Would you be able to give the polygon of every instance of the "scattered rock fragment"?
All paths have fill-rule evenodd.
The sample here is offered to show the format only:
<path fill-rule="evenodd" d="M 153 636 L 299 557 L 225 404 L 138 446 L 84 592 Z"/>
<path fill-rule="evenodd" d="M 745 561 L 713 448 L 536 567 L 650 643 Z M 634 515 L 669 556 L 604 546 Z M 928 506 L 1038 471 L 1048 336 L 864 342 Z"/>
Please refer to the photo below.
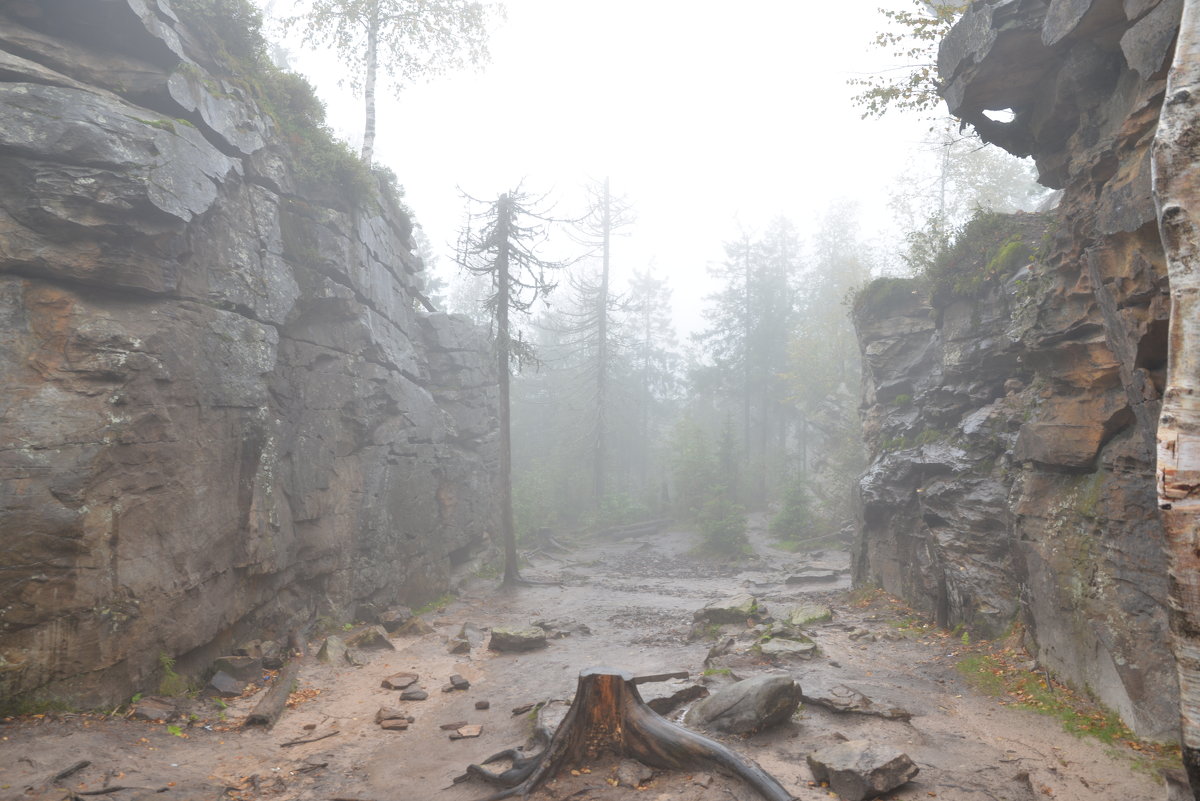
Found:
<path fill-rule="evenodd" d="M 622 759 L 616 770 L 616 777 L 618 785 L 637 789 L 654 777 L 654 770 L 639 762 L 629 759 Z"/>
<path fill-rule="evenodd" d="M 379 615 L 379 622 L 388 633 L 395 633 L 413 618 L 413 613 L 411 609 L 403 606 L 391 608 Z"/>
<path fill-rule="evenodd" d="M 217 658 L 212 665 L 215 672 L 223 672 L 241 681 L 249 682 L 261 679 L 263 667 L 262 659 L 257 657 L 232 655 Z"/>
<path fill-rule="evenodd" d="M 137 702 L 130 717 L 135 720 L 162 721 L 172 721 L 181 714 L 172 700 L 166 698 L 155 696 L 145 696 Z"/>
<path fill-rule="evenodd" d="M 877 638 L 872 632 L 866 629 L 859 628 L 851 631 L 848 636 L 850 640 L 858 642 L 876 642 Z"/>
<path fill-rule="evenodd" d="M 583 623 L 563 618 L 535 621 L 530 625 L 546 630 L 548 639 L 561 639 L 575 634 L 588 635 L 592 633 L 590 627 Z"/>
<path fill-rule="evenodd" d="M 220 671 L 213 675 L 204 688 L 201 695 L 205 697 L 218 697 L 227 698 L 240 696 L 246 687 L 246 682 L 241 681 L 226 673 Z"/>
<path fill-rule="evenodd" d="M 837 712 L 871 715 L 891 720 L 907 721 L 912 717 L 911 713 L 899 707 L 885 707 L 878 705 L 861 692 L 842 683 L 830 687 L 808 686 L 801 698 L 805 702 Z"/>
<path fill-rule="evenodd" d="M 533 710 L 536 704 L 532 703 L 528 703 L 512 708 L 511 713 L 514 716 L 525 714 Z"/>
<path fill-rule="evenodd" d="M 448 731 L 454 731 L 468 725 L 468 721 L 455 721 L 457 722 L 446 723 L 439 726 L 440 729 Z"/>
<path fill-rule="evenodd" d="M 471 644 L 466 638 L 458 637 L 454 637 L 449 640 L 447 644 L 448 653 L 455 655 L 468 654 L 471 650 Z"/>
<path fill-rule="evenodd" d="M 546 647 L 547 643 L 545 630 L 537 627 L 530 627 L 526 628 L 493 628 L 490 638 L 488 648 L 493 651 L 509 653 L 514 652 L 526 652 Z"/>
<path fill-rule="evenodd" d="M 482 725 L 468 725 L 461 727 L 448 736 L 453 740 L 479 737 L 482 732 Z"/>
<path fill-rule="evenodd" d="M 827 569 L 815 568 L 805 568 L 791 575 L 786 579 L 785 583 L 789 585 L 799 585 L 813 583 L 824 583 L 837 581 L 841 575 L 839 571 Z"/>
<path fill-rule="evenodd" d="M 410 724 L 407 719 L 399 718 L 389 719 L 380 722 L 380 727 L 385 730 L 394 730 L 401 731 L 409 729 Z"/>
<path fill-rule="evenodd" d="M 419 675 L 411 672 L 400 672 L 383 679 L 381 685 L 384 689 L 397 690 L 404 690 L 409 688 L 419 680 Z"/>
<path fill-rule="evenodd" d="M 395 650 L 395 647 L 389 639 L 387 632 L 382 626 L 374 625 L 365 628 L 357 632 L 345 641 L 347 646 L 363 650 Z"/>
<path fill-rule="evenodd" d="M 428 694 L 425 690 L 416 689 L 414 690 L 406 690 L 401 693 L 400 700 L 407 701 L 420 701 L 428 699 Z"/>
<path fill-rule="evenodd" d="M 490 708 L 490 702 L 487 700 L 479 700 L 475 702 L 475 709 L 480 710 L 486 710 Z"/>
<path fill-rule="evenodd" d="M 462 676 L 458 674 L 452 674 L 449 678 L 450 685 L 456 690 L 466 690 L 470 688 L 470 682 Z"/>
<path fill-rule="evenodd" d="M 407 716 L 402 710 L 392 707 L 383 706 L 379 708 L 375 716 L 375 723 L 381 723 L 387 720 L 391 720 L 404 719 L 407 723 Z"/>
<path fill-rule="evenodd" d="M 688 711 L 684 719 L 687 725 L 712 729 L 728 733 L 747 734 L 763 730 L 788 720 L 800 705 L 801 688 L 788 674 L 766 674 L 737 682 L 700 701 Z"/>
<path fill-rule="evenodd" d="M 832 790 L 847 801 L 862 801 L 890 791 L 902 785 L 917 775 L 919 769 L 906 754 L 893 747 L 874 744 L 866 740 L 850 740 L 818 751 L 806 757 L 815 780 L 828 782 Z"/>
<path fill-rule="evenodd" d="M 786 661 L 800 659 L 810 659 L 816 654 L 816 645 L 810 641 L 802 641 L 784 638 L 773 638 L 762 643 L 759 647 L 763 656 L 779 661 Z"/>
<path fill-rule="evenodd" d="M 639 691 L 647 705 L 659 715 L 666 715 L 683 705 L 709 695 L 709 690 L 702 685 L 681 681 L 673 681 L 668 683 L 649 685 Z"/>

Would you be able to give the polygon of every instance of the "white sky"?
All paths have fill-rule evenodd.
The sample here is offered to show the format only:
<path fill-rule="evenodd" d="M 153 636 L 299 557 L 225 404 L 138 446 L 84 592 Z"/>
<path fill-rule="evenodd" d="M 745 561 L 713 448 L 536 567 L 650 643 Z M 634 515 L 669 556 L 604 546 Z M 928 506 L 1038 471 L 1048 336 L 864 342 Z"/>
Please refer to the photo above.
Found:
<path fill-rule="evenodd" d="M 376 159 L 396 171 L 407 200 L 439 254 L 442 274 L 452 273 L 453 245 L 465 214 L 457 186 L 477 197 L 494 197 L 524 180 L 527 191 L 559 195 L 563 213 L 577 204 L 582 183 L 609 176 L 614 194 L 624 194 L 633 202 L 638 222 L 613 247 L 617 279 L 652 263 L 671 278 L 677 318 L 686 330 L 697 327 L 703 296 L 711 290 L 704 267 L 723 258 L 722 241 L 738 237 L 739 224 L 757 231 L 778 214 L 791 218 L 804 233 L 812 230 L 827 203 L 845 197 L 859 202 L 866 238 L 885 235 L 891 222 L 885 201 L 901 168 L 918 156 L 915 147 L 928 124 L 910 116 L 862 121 L 846 79 L 891 66 L 870 41 L 884 23 L 878 7 L 909 7 L 905 0 L 841 0 L 835 4 L 795 0 L 507 0 L 508 18 L 491 36 L 492 63 L 479 74 L 456 74 L 405 89 L 398 98 L 387 89 L 380 93 Z M 346 140 L 361 141 L 362 101 L 337 85 L 338 67 L 328 54 L 297 52 L 293 43 L 293 67 L 309 76 L 328 105 L 330 123 Z M 286 13 L 290 0 L 275 0 L 275 13 Z"/>

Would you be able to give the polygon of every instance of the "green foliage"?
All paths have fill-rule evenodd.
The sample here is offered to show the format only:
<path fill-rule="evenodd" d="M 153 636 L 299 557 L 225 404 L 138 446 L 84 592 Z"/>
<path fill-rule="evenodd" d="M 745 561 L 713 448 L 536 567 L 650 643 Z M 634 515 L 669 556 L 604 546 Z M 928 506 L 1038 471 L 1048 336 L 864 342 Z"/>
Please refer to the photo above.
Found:
<path fill-rule="evenodd" d="M 746 516 L 745 509 L 732 501 L 721 492 L 704 503 L 700 523 L 703 549 L 709 553 L 729 556 L 742 555 L 748 543 L 746 532 Z"/>
<path fill-rule="evenodd" d="M 936 299 L 963 298 L 977 297 L 1012 275 L 1034 258 L 1034 252 L 1028 241 L 1034 228 L 1039 236 L 1045 223 L 1037 215 L 1010 215 L 979 211 L 964 227 L 957 231 L 952 245 L 939 253 L 927 264 L 924 276 L 930 286 L 930 295 Z"/>
<path fill-rule="evenodd" d="M 717 482 L 717 466 L 707 437 L 703 429 L 691 417 L 685 417 L 676 424 L 672 435 L 670 447 L 671 465 L 675 481 L 675 503 L 678 516 L 691 522 L 697 522 L 704 517 L 703 512 Z"/>
<path fill-rule="evenodd" d="M 191 30 L 197 33 L 210 48 L 209 53 L 223 60 L 226 66 L 235 69 L 241 65 L 260 65 L 266 61 L 266 45 L 261 32 L 263 21 L 261 12 L 248 0 L 173 0 L 172 7 L 181 21 Z"/>
<path fill-rule="evenodd" d="M 904 407 L 910 405 L 912 402 L 912 396 L 909 394 L 898 394 L 892 400 L 892 405 L 899 407 Z"/>
<path fill-rule="evenodd" d="M 414 615 L 421 616 L 429 614 L 436 610 L 440 610 L 455 600 L 456 596 L 453 592 L 447 592 L 431 600 L 425 604 L 413 610 Z"/>
<path fill-rule="evenodd" d="M 769 532 L 777 541 L 799 541 L 810 531 L 814 521 L 810 492 L 806 482 L 801 478 L 795 481 L 786 493 L 781 510 L 769 523 Z"/>
<path fill-rule="evenodd" d="M 920 284 L 912 278 L 892 277 L 880 277 L 869 282 L 852 294 L 851 303 L 855 316 L 861 319 L 874 319 L 884 316 L 886 311 L 896 305 L 911 302 L 912 297 L 920 293 Z"/>
<path fill-rule="evenodd" d="M 173 736 L 184 737 L 184 733 L 182 727 L 178 725 L 171 724 L 166 726 L 167 732 Z"/>
<path fill-rule="evenodd" d="M 958 662 L 957 669 L 973 687 L 990 695 L 1008 698 L 1010 706 L 1032 710 L 1059 719 L 1066 731 L 1078 737 L 1089 736 L 1108 744 L 1121 743 L 1126 744 L 1137 743 L 1136 737 L 1115 712 L 1094 701 L 1082 697 L 1064 685 L 1052 683 L 1043 675 L 1015 667 L 1005 655 L 997 653 L 974 653 L 966 656 Z"/>
<path fill-rule="evenodd" d="M 938 46 L 969 4 L 965 3 L 936 2 L 932 3 L 914 0 L 917 11 L 881 10 L 891 29 L 880 33 L 874 39 L 875 46 L 886 51 L 900 63 L 900 69 L 862 78 L 849 79 L 848 83 L 859 90 L 853 101 L 864 109 L 862 117 L 881 116 L 891 109 L 929 111 L 937 107 L 941 101 L 938 91 L 936 60 Z"/>
<path fill-rule="evenodd" d="M 165 652 L 160 652 L 158 659 L 159 667 L 162 675 L 157 693 L 166 696 L 181 696 L 189 694 L 193 689 L 189 680 L 175 671 L 175 660 Z"/>

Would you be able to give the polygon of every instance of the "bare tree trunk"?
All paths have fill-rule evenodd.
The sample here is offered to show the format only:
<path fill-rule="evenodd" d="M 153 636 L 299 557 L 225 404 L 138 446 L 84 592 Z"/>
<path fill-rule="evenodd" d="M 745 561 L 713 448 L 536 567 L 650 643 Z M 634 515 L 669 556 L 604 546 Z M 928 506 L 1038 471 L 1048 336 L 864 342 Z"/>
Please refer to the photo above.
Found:
<path fill-rule="evenodd" d="M 1200 800 L 1200 0 L 1186 0 L 1154 146 L 1154 192 L 1168 269 L 1171 299 L 1168 375 L 1158 431 L 1158 494 L 1168 541 L 1171 574 L 1172 630 L 1180 684 L 1183 760 L 1196 798 Z"/>
<path fill-rule="evenodd" d="M 602 235 L 602 269 L 601 282 L 597 300 L 598 309 L 597 390 L 596 394 L 597 416 L 595 437 L 593 489 L 596 508 L 601 508 L 606 490 L 605 483 L 607 420 L 608 319 L 609 274 L 610 270 L 610 243 L 612 223 L 609 178 L 604 183 L 601 217 Z"/>
<path fill-rule="evenodd" d="M 377 50 L 379 26 L 379 11 L 378 0 L 374 0 L 370 3 L 367 36 L 367 45 L 365 58 L 366 72 L 364 89 L 365 105 L 365 124 L 361 155 L 362 160 L 370 166 L 373 158 L 376 124 L 376 110 L 375 97 L 378 61 Z"/>
<path fill-rule="evenodd" d="M 521 583 L 518 567 L 515 528 L 512 500 L 510 378 L 509 283 L 509 259 L 510 225 L 512 217 L 510 198 L 506 193 L 497 202 L 498 221 L 496 235 L 499 246 L 496 265 L 497 285 L 497 360 L 500 402 L 500 438 L 501 527 L 504 550 L 504 570 L 503 585 L 510 586 Z"/>

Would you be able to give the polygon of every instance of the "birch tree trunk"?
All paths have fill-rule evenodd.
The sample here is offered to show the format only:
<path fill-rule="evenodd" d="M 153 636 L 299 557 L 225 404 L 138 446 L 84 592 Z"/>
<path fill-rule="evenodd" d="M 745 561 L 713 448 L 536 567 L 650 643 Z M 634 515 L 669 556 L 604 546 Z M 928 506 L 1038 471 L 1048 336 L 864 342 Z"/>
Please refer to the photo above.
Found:
<path fill-rule="evenodd" d="M 1186 0 L 1154 146 L 1154 193 L 1168 269 L 1171 297 L 1168 375 L 1158 432 L 1157 472 L 1159 503 L 1166 531 L 1170 559 L 1173 638 L 1180 684 L 1183 760 L 1196 798 L 1200 800 L 1200 0 Z"/>
<path fill-rule="evenodd" d="M 375 99 L 378 62 L 378 39 L 380 19 L 380 12 L 378 0 L 372 0 L 369 6 L 367 25 L 368 25 L 365 61 L 366 65 L 366 73 L 364 87 L 365 109 L 365 122 L 361 158 L 368 165 L 372 164 L 376 126 L 376 106 Z"/>
<path fill-rule="evenodd" d="M 497 364 L 499 384 L 500 423 L 500 450 L 501 520 L 504 560 L 503 585 L 513 586 L 522 582 L 519 572 L 512 496 L 510 374 L 511 345 L 509 316 L 510 296 L 510 241 L 513 216 L 510 198 L 506 193 L 497 201 L 497 218 L 496 239 L 499 244 L 496 261 L 496 280 Z"/>

